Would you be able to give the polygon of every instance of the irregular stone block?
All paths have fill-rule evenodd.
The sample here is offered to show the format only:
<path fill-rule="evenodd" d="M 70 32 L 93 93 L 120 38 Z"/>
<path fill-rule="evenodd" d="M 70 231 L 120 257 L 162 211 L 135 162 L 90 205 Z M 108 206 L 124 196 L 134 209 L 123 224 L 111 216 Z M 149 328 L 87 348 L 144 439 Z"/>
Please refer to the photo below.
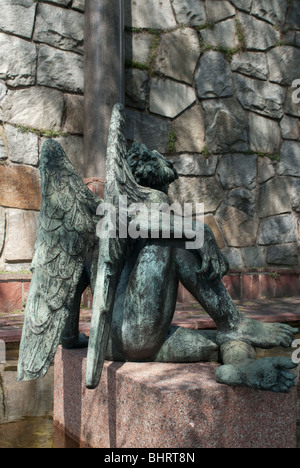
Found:
<path fill-rule="evenodd" d="M 245 40 L 245 44 L 247 49 L 256 50 L 260 50 L 264 51 L 275 45 L 280 39 L 280 33 L 269 24 L 264 21 L 259 20 L 251 16 L 247 15 L 243 13 L 239 13 L 238 18 L 241 23 L 244 32 Z"/>
<path fill-rule="evenodd" d="M 168 160 L 173 163 L 179 175 L 192 176 L 211 176 L 215 175 L 216 168 L 218 160 L 218 156 L 213 156 L 206 158 L 199 154 L 180 154 L 182 155 L 168 156 Z"/>
<path fill-rule="evenodd" d="M 267 157 L 259 157 L 258 160 L 258 181 L 259 183 L 263 183 L 275 176 L 275 163 Z"/>
<path fill-rule="evenodd" d="M 246 188 L 250 190 L 255 188 L 256 184 L 257 166 L 257 155 L 233 154 L 229 154 L 221 157 L 217 170 L 217 173 L 219 176 L 221 184 L 224 189 L 231 189 L 235 188 L 242 187 Z"/>
<path fill-rule="evenodd" d="M 206 0 L 206 9 L 208 20 L 209 21 L 215 22 L 223 20 L 233 16 L 235 16 L 235 10 L 233 6 L 229 3 L 229 1 L 224 0 L 220 0 L 216 2 L 215 0 Z"/>
<path fill-rule="evenodd" d="M 265 153 L 272 154 L 278 153 L 281 143 L 281 133 L 279 125 L 276 121 L 259 116 L 253 113 L 250 113 L 248 122 L 249 130 L 250 148 L 252 151 Z"/>
<path fill-rule="evenodd" d="M 252 5 L 252 1 L 254 0 L 231 0 L 232 3 L 239 9 L 243 11 L 250 12 Z"/>
<path fill-rule="evenodd" d="M 125 2 L 125 26 L 129 27 L 144 28 L 163 29 L 161 30 L 176 28 L 176 23 L 173 12 L 171 7 L 170 0 L 166 0 L 163 2 L 159 0 L 147 0 L 147 3 L 143 0 L 137 0 L 133 2 L 129 1 Z"/>
<path fill-rule="evenodd" d="M 265 248 L 257 247 L 259 246 L 255 246 L 253 247 L 247 247 L 242 249 L 242 253 L 245 261 L 246 267 L 247 268 L 261 268 L 266 266 L 265 252 Z"/>
<path fill-rule="evenodd" d="M 4 244 L 5 238 L 5 232 L 6 222 L 5 209 L 1 207 L 0 208 L 0 256 L 1 256 Z"/>
<path fill-rule="evenodd" d="M 171 125 L 167 120 L 161 119 L 152 115 L 130 110 L 126 110 L 127 121 L 126 134 L 127 138 L 131 141 L 136 141 L 145 144 L 149 149 L 158 151 L 162 153 L 166 153 L 169 140 L 169 136 L 171 131 Z"/>
<path fill-rule="evenodd" d="M 206 100 L 201 102 L 205 112 L 206 132 L 206 141 L 209 148 L 212 153 L 218 153 L 236 151 L 248 151 L 248 130 L 246 124 L 246 113 L 235 98 L 230 98 L 225 100 Z"/>
<path fill-rule="evenodd" d="M 249 216 L 253 217 L 255 213 L 255 194 L 247 189 L 243 188 L 232 189 L 229 193 L 227 201 L 228 205 L 232 206 L 247 214 Z"/>
<path fill-rule="evenodd" d="M 206 28 L 200 31 L 202 37 L 204 42 L 214 47 L 222 47 L 230 49 L 233 49 L 239 46 L 239 41 L 236 32 L 236 23 L 234 19 L 231 19 L 215 24 L 213 28 Z M 217 4 L 220 2 L 218 0 Z"/>
<path fill-rule="evenodd" d="M 276 84 L 256 80 L 234 73 L 234 81 L 237 97 L 244 108 L 273 118 L 281 118 L 283 115 L 283 109 L 285 98 L 285 88 L 282 87 Z"/>
<path fill-rule="evenodd" d="M 283 42 L 287 44 L 288 45 L 299 45 L 297 39 L 298 33 L 295 31 L 288 30 L 288 31 L 282 33 Z"/>
<path fill-rule="evenodd" d="M 4 257 L 7 262 L 24 261 L 30 261 L 33 257 L 34 247 L 36 239 L 36 235 L 38 226 L 39 213 L 31 211 L 15 210 L 8 210 L 7 217 L 7 233 L 4 251 Z"/>
<path fill-rule="evenodd" d="M 204 1 L 201 0 L 196 2 L 193 0 L 171 0 L 172 4 L 178 23 L 191 26 L 199 26 L 205 24 L 207 20 Z"/>
<path fill-rule="evenodd" d="M 251 9 L 251 14 L 267 21 L 277 26 L 282 26 L 285 20 L 287 10 L 288 6 L 288 0 L 253 0 L 252 11 Z"/>
<path fill-rule="evenodd" d="M 83 53 L 84 27 L 84 15 L 78 12 L 68 9 L 60 9 L 52 5 L 40 3 L 38 10 L 35 27 L 34 36 L 34 41 L 45 43 L 58 48 Z"/>
<path fill-rule="evenodd" d="M 289 117 L 285 115 L 281 121 L 280 124 L 282 135 L 283 138 L 291 140 L 298 140 L 300 137 L 300 127 L 299 120 L 294 118 Z"/>
<path fill-rule="evenodd" d="M 128 31 L 125 31 L 125 59 L 129 62 L 137 62 L 137 63 L 149 65 L 150 61 L 151 49 L 155 35 L 148 33 L 136 33 Z"/>
<path fill-rule="evenodd" d="M 7 85 L 15 87 L 20 86 L 27 86 L 35 84 L 36 66 L 36 59 L 37 57 L 35 44 L 29 42 L 22 39 L 5 34 L 0 33 L 0 48 L 1 52 L 0 73 L 0 78 L 6 81 Z"/>
<path fill-rule="evenodd" d="M 300 143 L 292 141 L 284 141 L 282 146 L 280 155 L 281 159 L 278 166 L 278 174 L 281 175 L 297 176 L 300 177 L 300 160 L 299 156 L 300 152 Z"/>
<path fill-rule="evenodd" d="M 231 69 L 244 75 L 263 80 L 268 80 L 268 67 L 265 54 L 257 52 L 242 52 L 234 55 L 231 64 Z"/>
<path fill-rule="evenodd" d="M 196 98 L 195 93 L 193 88 L 184 84 L 172 81 L 167 79 L 153 78 L 151 82 L 150 99 L 150 111 L 163 116 L 173 118 L 195 102 Z"/>
<path fill-rule="evenodd" d="M 293 178 L 292 183 L 292 207 L 294 211 L 300 212 L 300 179 L 296 178 Z"/>
<path fill-rule="evenodd" d="M 298 101 L 299 94 L 297 90 L 297 88 L 289 87 L 287 91 L 287 94 L 285 102 L 285 113 L 299 118 L 300 114 L 300 105 Z M 295 95 L 295 91 L 296 93 L 297 100 L 296 101 L 294 97 Z"/>
<path fill-rule="evenodd" d="M 63 131 L 74 134 L 83 134 L 84 122 L 84 97 L 79 95 L 67 94 L 64 95 L 65 103 L 65 122 L 63 127 Z"/>
<path fill-rule="evenodd" d="M 30 133 L 26 133 L 13 126 L 5 124 L 5 132 L 7 140 L 9 151 L 10 157 L 10 161 L 17 163 L 26 164 L 34 166 L 38 166 L 39 157 L 39 153 L 38 136 L 34 134 Z"/>
<path fill-rule="evenodd" d="M 298 252 L 298 248 L 297 244 L 289 244 L 285 245 L 280 245 L 272 246 L 267 249 L 267 260 L 268 264 L 280 265 L 295 266 L 299 264 Z"/>
<path fill-rule="evenodd" d="M 71 0 L 49 0 L 49 3 L 53 3 L 53 4 L 65 7 L 69 6 L 69 5 L 71 2 Z"/>
<path fill-rule="evenodd" d="M 300 30 L 300 11 L 298 2 L 296 0 L 292 0 L 290 4 L 290 6 L 287 17 L 285 25 L 285 29 L 291 29 Z"/>
<path fill-rule="evenodd" d="M 1 182 L 0 201 L 0 205 L 5 207 L 18 208 L 28 210 L 39 210 L 41 205 L 41 198 L 40 175 L 38 170 L 27 166 L 21 166 L 17 165 L 12 167 L 0 165 L 0 178 Z"/>
<path fill-rule="evenodd" d="M 200 53 L 200 45 L 197 32 L 190 28 L 181 29 L 162 35 L 159 51 L 156 58 L 154 70 L 164 75 L 189 84 L 193 84 L 193 78 L 195 69 Z"/>
<path fill-rule="evenodd" d="M 283 85 L 291 85 L 294 80 L 299 79 L 300 59 L 300 50 L 294 47 L 290 46 L 280 46 L 275 48 L 268 52 L 268 60 L 270 71 L 270 81 Z"/>
<path fill-rule="evenodd" d="M 34 26 L 35 14 L 37 2 L 33 0 L 2 0 L 1 3 L 0 28 L 1 31 L 10 33 L 19 36 L 27 38 L 31 38 L 32 36 Z"/>
<path fill-rule="evenodd" d="M 83 12 L 85 11 L 85 0 L 73 0 L 72 7 L 72 8 L 77 9 Z"/>
<path fill-rule="evenodd" d="M 291 214 L 287 214 L 279 216 L 262 219 L 260 224 L 258 238 L 258 243 L 261 245 L 270 245 L 297 242 L 297 231 L 295 217 Z"/>
<path fill-rule="evenodd" d="M 8 91 L 1 103 L 0 114 L 1 120 L 14 124 L 27 126 L 29 127 L 41 129 L 60 129 L 64 106 L 64 102 L 63 95 L 60 91 L 52 89 L 40 87 L 31 87 L 31 88 L 14 91 Z"/>
<path fill-rule="evenodd" d="M 258 203 L 258 213 L 261 218 L 289 212 L 291 211 L 291 181 L 289 178 L 275 177 L 273 179 L 262 185 L 260 187 Z"/>
<path fill-rule="evenodd" d="M 222 251 L 229 263 L 230 268 L 238 268 L 240 269 L 245 268 L 245 265 L 242 254 L 242 249 L 240 249 L 225 247 Z M 239 277 L 235 288 L 233 287 L 235 282 L 233 281 L 238 277 L 229 277 L 225 276 L 222 280 L 224 283 L 227 290 L 233 299 L 234 298 L 239 299 L 241 291 L 240 290 L 240 284 Z M 229 284 L 227 286 L 227 280 L 231 280 Z"/>
<path fill-rule="evenodd" d="M 208 225 L 211 229 L 212 230 L 217 243 L 219 248 L 222 249 L 223 249 L 225 245 L 224 240 L 222 234 L 214 217 L 214 215 L 210 214 L 209 214 L 204 217 L 204 224 Z"/>
<path fill-rule="evenodd" d="M 172 128 L 176 134 L 175 149 L 176 152 L 200 152 L 204 149 L 205 145 L 205 122 L 204 113 L 200 105 L 196 105 L 190 109 L 185 112 L 174 121 L 172 123 Z"/>
<path fill-rule="evenodd" d="M 2 139 L 0 139 L 0 160 L 2 160 L 7 159 L 8 155 L 6 151 L 6 149 Z"/>
<path fill-rule="evenodd" d="M 140 109 L 145 109 L 146 105 L 148 86 L 149 79 L 148 78 L 148 72 L 136 69 L 125 69 L 125 103 L 126 105 Z"/>
<path fill-rule="evenodd" d="M 199 98 L 215 98 L 232 96 L 233 92 L 230 68 L 228 63 L 222 53 L 213 51 L 209 51 L 202 56 L 195 80 L 197 92 Z"/>
<path fill-rule="evenodd" d="M 6 139 L 3 125 L 0 125 L 0 160 L 4 160 L 8 158 L 8 151 Z"/>
<path fill-rule="evenodd" d="M 222 205 L 217 214 L 218 223 L 221 227 L 224 238 L 228 246 L 233 247 L 246 247 L 255 245 L 259 223 L 257 220 L 236 208 L 231 206 Z"/>
<path fill-rule="evenodd" d="M 204 212 L 207 213 L 214 212 L 220 205 L 223 199 L 223 192 L 216 178 L 214 177 L 205 177 L 200 179 L 193 177 L 181 177 L 171 184 L 168 194 L 172 203 L 176 202 L 183 206 L 184 203 L 192 203 L 194 209 L 193 214 L 196 214 L 194 203 L 204 203 Z"/>
<path fill-rule="evenodd" d="M 8 89 L 6 86 L 5 82 L 0 80 L 0 104 L 1 102 L 4 98 L 7 93 Z M 1 106 L 0 108 L 1 110 Z"/>
<path fill-rule="evenodd" d="M 70 92 L 83 92 L 84 86 L 84 70 L 83 57 L 71 52 L 59 50 L 42 44 L 39 51 L 39 61 L 37 78 L 38 84 L 55 88 Z"/>

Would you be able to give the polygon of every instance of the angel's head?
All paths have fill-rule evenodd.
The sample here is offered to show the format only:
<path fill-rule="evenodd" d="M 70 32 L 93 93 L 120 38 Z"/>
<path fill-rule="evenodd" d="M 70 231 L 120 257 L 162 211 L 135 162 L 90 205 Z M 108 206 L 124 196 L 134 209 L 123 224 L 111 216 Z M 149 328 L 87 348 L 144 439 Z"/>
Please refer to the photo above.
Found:
<path fill-rule="evenodd" d="M 159 153 L 156 151 L 150 151 L 145 145 L 134 142 L 130 150 L 128 151 L 127 156 L 128 163 L 137 183 L 142 186 L 148 187 L 168 193 L 168 186 L 178 178 L 178 174 L 172 163 L 170 162 Z"/>

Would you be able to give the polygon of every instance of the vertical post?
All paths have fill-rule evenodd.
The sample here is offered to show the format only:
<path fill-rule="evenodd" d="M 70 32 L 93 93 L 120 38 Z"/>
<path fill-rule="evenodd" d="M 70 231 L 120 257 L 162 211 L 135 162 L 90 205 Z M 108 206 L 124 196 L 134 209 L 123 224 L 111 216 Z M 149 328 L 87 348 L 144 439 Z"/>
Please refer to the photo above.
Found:
<path fill-rule="evenodd" d="M 84 96 L 85 101 L 84 108 L 84 144 L 85 178 L 96 177 L 105 178 L 105 160 L 109 125 L 113 105 L 119 102 L 124 103 L 124 44 L 123 40 L 124 22 L 123 0 L 87 0 L 85 14 L 85 77 Z"/>
<path fill-rule="evenodd" d="M 0 340 L 0 364 L 6 362 L 6 345 L 4 341 L 2 340 Z"/>

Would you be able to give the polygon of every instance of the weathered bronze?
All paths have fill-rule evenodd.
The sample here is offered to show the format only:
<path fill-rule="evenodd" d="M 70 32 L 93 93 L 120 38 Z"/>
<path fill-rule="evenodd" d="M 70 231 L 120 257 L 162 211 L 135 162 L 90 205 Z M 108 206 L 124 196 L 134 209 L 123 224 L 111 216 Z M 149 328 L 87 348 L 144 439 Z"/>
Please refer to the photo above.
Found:
<path fill-rule="evenodd" d="M 222 364 L 216 374 L 217 381 L 230 385 L 242 385 L 257 389 L 278 392 L 288 392 L 295 383 L 295 375 L 291 370 L 297 366 L 287 357 L 256 359 L 256 348 L 290 347 L 297 329 L 281 324 L 268 324 L 248 319 L 237 309 L 220 279 L 228 272 L 228 262 L 219 249 L 209 226 L 204 226 L 204 246 L 194 249 L 186 248 L 186 242 L 199 227 L 195 221 L 190 232 L 183 231 L 178 215 L 172 215 L 169 227 L 161 216 L 155 221 L 134 210 L 122 211 L 120 201 L 126 199 L 130 208 L 138 203 L 149 210 L 155 204 L 168 204 L 168 187 L 178 176 L 172 164 L 155 151 L 151 151 L 136 142 L 128 152 L 125 137 L 125 110 L 119 103 L 113 109 L 107 150 L 105 195 L 104 202 L 91 193 L 76 173 L 58 142 L 50 140 L 43 145 L 41 161 L 42 191 L 43 199 L 34 259 L 32 264 L 33 276 L 26 308 L 18 371 L 18 380 L 34 379 L 45 375 L 60 342 L 66 348 L 88 346 L 86 384 L 87 388 L 95 388 L 99 383 L 104 359 L 121 361 L 189 362 L 219 360 Z M 172 326 L 179 280 L 216 322 L 218 332 L 205 332 Z M 93 311 L 89 341 L 84 335 L 78 335 L 78 325 L 81 295 L 89 284 L 93 292 Z M 126 235 L 131 222 L 136 222 L 143 237 Z M 118 220 L 116 232 L 105 224 L 110 206 L 112 219 Z M 167 239 L 163 234 L 168 226 L 171 233 Z"/>

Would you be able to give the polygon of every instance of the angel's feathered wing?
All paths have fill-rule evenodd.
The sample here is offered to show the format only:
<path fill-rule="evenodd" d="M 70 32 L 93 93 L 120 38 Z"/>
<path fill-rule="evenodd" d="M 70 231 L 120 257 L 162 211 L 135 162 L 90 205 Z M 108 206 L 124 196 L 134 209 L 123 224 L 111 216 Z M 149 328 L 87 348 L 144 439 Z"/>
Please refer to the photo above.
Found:
<path fill-rule="evenodd" d="M 87 359 L 86 384 L 87 388 L 94 388 L 98 385 L 101 375 L 109 335 L 115 296 L 120 277 L 131 242 L 130 238 L 121 238 L 117 235 L 115 239 L 109 237 L 100 240 L 98 268 L 93 301 L 93 310 Z M 127 197 L 128 206 L 134 203 L 147 203 L 152 190 L 138 185 L 132 174 L 126 158 L 127 151 L 125 133 L 125 110 L 121 104 L 115 104 L 112 114 L 107 151 L 105 192 L 104 203 L 112 204 L 119 215 L 119 197 Z M 131 222 L 128 217 L 127 222 Z"/>
<path fill-rule="evenodd" d="M 87 253 L 95 241 L 96 225 L 97 221 L 96 210 L 101 200 L 91 192 L 77 174 L 60 145 L 53 140 L 48 140 L 43 145 L 40 168 L 42 187 L 42 203 L 35 251 L 32 267 L 33 275 L 25 311 L 25 318 L 21 341 L 18 368 L 18 380 L 29 380 L 39 378 L 46 373 L 52 361 L 60 341 L 61 334 L 73 305 L 74 298 L 79 281 L 82 274 Z"/>

